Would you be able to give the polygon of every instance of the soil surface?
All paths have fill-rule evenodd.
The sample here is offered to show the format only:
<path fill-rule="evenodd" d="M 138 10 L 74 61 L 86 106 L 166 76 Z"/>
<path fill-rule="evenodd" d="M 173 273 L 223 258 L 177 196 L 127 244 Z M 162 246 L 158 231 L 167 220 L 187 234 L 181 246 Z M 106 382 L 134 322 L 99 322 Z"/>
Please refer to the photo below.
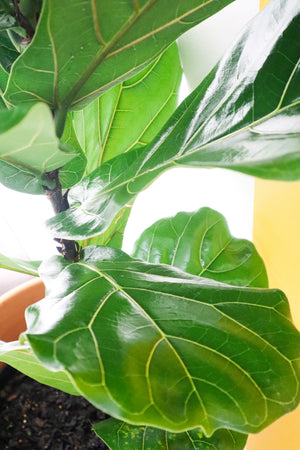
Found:
<path fill-rule="evenodd" d="M 6 367 L 2 372 L 0 382 L 0 450 L 12 449 L 33 450 L 76 450 L 109 449 L 95 434 L 91 429 L 92 425 L 108 417 L 102 412 L 95 408 L 82 397 L 73 396 L 47 386 L 38 383 L 10 367 Z"/>

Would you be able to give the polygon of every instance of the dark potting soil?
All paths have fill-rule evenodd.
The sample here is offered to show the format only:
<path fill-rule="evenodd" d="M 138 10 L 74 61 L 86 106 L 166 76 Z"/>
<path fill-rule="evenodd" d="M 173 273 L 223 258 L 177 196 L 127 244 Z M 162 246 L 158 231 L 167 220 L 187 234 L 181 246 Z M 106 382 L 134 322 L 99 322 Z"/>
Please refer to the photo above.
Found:
<path fill-rule="evenodd" d="M 109 449 L 95 434 L 91 429 L 92 425 L 108 417 L 102 412 L 95 408 L 82 397 L 73 396 L 47 386 L 42 385 L 13 369 L 6 367 L 3 372 L 0 387 L 0 450 L 12 449 L 31 450 L 76 450 Z"/>

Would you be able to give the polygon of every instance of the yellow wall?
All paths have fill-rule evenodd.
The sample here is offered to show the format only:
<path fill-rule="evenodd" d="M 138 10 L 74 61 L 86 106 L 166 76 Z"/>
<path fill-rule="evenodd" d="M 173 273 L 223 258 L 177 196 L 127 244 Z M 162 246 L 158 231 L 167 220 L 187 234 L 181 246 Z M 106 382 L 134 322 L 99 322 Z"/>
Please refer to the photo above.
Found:
<path fill-rule="evenodd" d="M 300 330 L 300 182 L 287 183 L 267 181 L 256 179 L 255 184 L 254 219 L 253 240 L 267 267 L 270 286 L 282 289 L 288 297 L 294 322 Z M 300 406 L 295 411 L 284 416 L 259 434 L 250 436 L 247 445 L 247 450 L 300 450 Z"/>
<path fill-rule="evenodd" d="M 288 297 L 294 322 L 300 330 L 300 182 L 279 182 L 260 180 L 256 179 L 255 184 L 254 219 L 253 239 L 257 248 L 265 262 L 268 272 L 270 287 L 274 287 L 282 289 Z"/>
<path fill-rule="evenodd" d="M 255 184 L 254 217 L 253 239 L 256 246 L 264 260 L 268 271 L 270 286 L 282 289 L 288 297 L 294 322 L 300 330 L 300 182 L 287 183 L 261 180 L 256 179 Z M 250 436 L 247 443 L 247 450 L 300 450 L 300 405 L 296 410 L 284 416 L 259 434 Z M 267 4 L 269 0 L 261 0 L 261 8 Z"/>
<path fill-rule="evenodd" d="M 265 5 L 266 7 L 266 4 L 270 1 L 268 0 L 260 0 L 260 9 L 262 9 Z"/>

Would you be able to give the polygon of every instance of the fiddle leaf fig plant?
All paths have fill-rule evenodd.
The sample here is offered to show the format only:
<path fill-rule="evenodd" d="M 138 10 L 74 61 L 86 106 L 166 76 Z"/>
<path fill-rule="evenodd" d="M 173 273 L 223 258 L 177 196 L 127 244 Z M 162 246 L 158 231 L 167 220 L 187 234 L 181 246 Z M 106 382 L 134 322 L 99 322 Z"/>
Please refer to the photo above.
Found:
<path fill-rule="evenodd" d="M 256 433 L 299 404 L 299 333 L 292 322 L 287 299 L 282 291 L 268 288 L 267 271 L 252 242 L 232 237 L 224 216 L 208 207 L 194 212 L 179 212 L 175 217 L 160 219 L 138 237 L 131 256 L 122 251 L 122 240 L 131 207 L 137 195 L 165 170 L 175 167 L 221 167 L 268 179 L 289 181 L 300 179 L 300 78 L 299 55 L 300 4 L 297 0 L 273 0 L 248 24 L 217 65 L 191 94 L 177 107 L 178 92 L 182 70 L 175 40 L 184 32 L 229 4 L 233 0 L 95 0 L 88 2 L 81 0 L 1 0 L 0 6 L 0 59 L 0 181 L 11 189 L 48 197 L 56 214 L 48 222 L 48 227 L 58 245 L 58 254 L 45 261 L 24 261 L 0 254 L 0 267 L 42 277 L 46 287 L 46 297 L 26 310 L 27 329 L 16 342 L 0 342 L 0 359 L 40 382 L 75 395 L 80 395 L 112 417 L 94 426 L 94 431 L 112 450 L 193 449 L 243 450 L 249 433 Z"/>

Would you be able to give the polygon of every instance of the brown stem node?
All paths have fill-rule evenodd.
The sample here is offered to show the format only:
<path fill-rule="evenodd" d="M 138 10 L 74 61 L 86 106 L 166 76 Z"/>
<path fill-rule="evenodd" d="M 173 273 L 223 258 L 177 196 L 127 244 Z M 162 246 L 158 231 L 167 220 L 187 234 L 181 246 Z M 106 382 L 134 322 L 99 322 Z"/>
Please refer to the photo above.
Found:
<path fill-rule="evenodd" d="M 55 188 L 50 190 L 47 186 L 43 186 L 49 199 L 55 213 L 57 214 L 66 210 L 69 209 L 68 195 L 69 189 L 62 195 L 62 189 L 61 184 L 59 180 L 59 169 L 57 169 L 52 171 L 45 174 L 48 179 L 55 182 Z M 54 240 L 60 244 L 61 246 L 56 249 L 68 260 L 75 262 L 79 261 L 80 246 L 76 241 L 72 240 L 63 239 L 55 238 Z"/>
<path fill-rule="evenodd" d="M 15 16 L 17 21 L 21 27 L 25 30 L 28 37 L 32 38 L 34 35 L 35 30 L 34 29 L 27 18 L 21 13 L 19 6 L 19 0 L 13 0 L 13 2 L 15 10 Z"/>

